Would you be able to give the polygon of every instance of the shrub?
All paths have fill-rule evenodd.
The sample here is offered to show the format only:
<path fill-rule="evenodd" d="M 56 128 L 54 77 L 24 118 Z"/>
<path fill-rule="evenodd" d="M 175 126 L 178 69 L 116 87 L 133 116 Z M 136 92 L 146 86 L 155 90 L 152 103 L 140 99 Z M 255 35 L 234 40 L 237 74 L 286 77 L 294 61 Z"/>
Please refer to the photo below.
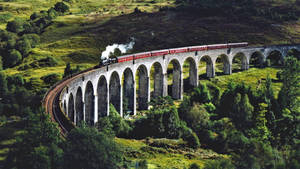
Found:
<path fill-rule="evenodd" d="M 20 63 L 21 59 L 22 59 L 22 55 L 21 54 L 18 50 L 13 49 L 11 50 L 10 50 L 7 56 L 6 58 L 5 56 L 4 63 L 5 67 L 12 67 L 19 63 Z"/>
<path fill-rule="evenodd" d="M 189 128 L 185 126 L 181 129 L 183 130 L 182 139 L 187 142 L 189 146 L 193 148 L 197 148 L 201 146 L 200 145 L 199 139 L 195 132 L 194 132 Z"/>
<path fill-rule="evenodd" d="M 31 48 L 37 47 L 35 46 L 38 45 L 40 41 L 40 37 L 36 34 L 24 34 L 21 38 L 21 40 L 26 41 L 24 40 L 28 40 L 31 46 Z"/>
<path fill-rule="evenodd" d="M 169 111 L 164 112 L 163 115 L 163 124 L 165 129 L 165 133 L 166 137 L 171 138 L 178 138 L 180 134 L 181 122 L 179 118 L 178 113 L 176 107 L 172 106 Z"/>
<path fill-rule="evenodd" d="M 230 160 L 226 159 L 220 159 L 222 160 L 217 160 L 211 161 L 205 165 L 204 169 L 235 169 L 235 167 L 231 162 Z"/>
<path fill-rule="evenodd" d="M 55 10 L 59 12 L 64 13 L 68 11 L 69 11 L 69 6 L 62 2 L 57 2 L 54 7 Z"/>
<path fill-rule="evenodd" d="M 42 77 L 41 76 L 41 80 L 45 81 L 43 82 L 50 85 L 52 85 L 59 81 L 60 79 L 60 75 L 56 73 L 53 73 L 46 75 Z"/>
<path fill-rule="evenodd" d="M 21 40 L 17 41 L 16 46 L 16 48 L 19 52 L 20 50 L 20 52 L 23 56 L 24 57 L 28 55 L 31 49 L 31 44 L 29 40 L 25 39 L 23 40 Z"/>
<path fill-rule="evenodd" d="M 119 114 L 116 110 L 115 108 L 111 103 L 110 106 L 109 115 L 110 121 L 113 127 L 113 131 L 115 132 L 116 136 L 121 137 L 127 137 L 129 132 L 133 129 L 129 126 L 129 125 Z"/>
<path fill-rule="evenodd" d="M 82 127 L 78 127 L 73 129 L 68 135 L 66 139 L 65 149 L 64 154 L 64 168 L 80 169 L 84 168 L 95 169 L 109 169 L 120 168 L 119 164 L 122 163 L 123 155 L 118 146 L 111 137 L 108 137 L 102 133 L 100 133 L 94 128 L 90 128 L 83 125 Z"/>
<path fill-rule="evenodd" d="M 24 32 L 23 24 L 24 26 L 25 21 L 19 18 L 16 18 L 16 19 L 7 23 L 7 25 L 6 29 L 11 32 L 18 33 L 22 32 L 23 30 Z"/>
<path fill-rule="evenodd" d="M 190 165 L 189 169 L 200 169 L 200 166 L 198 164 L 194 163 Z"/>
<path fill-rule="evenodd" d="M 191 98 L 191 102 L 196 103 L 194 102 L 201 103 L 208 103 L 212 100 L 211 99 L 210 93 L 206 85 L 204 84 L 200 84 L 199 87 L 195 88 L 192 94 Z"/>

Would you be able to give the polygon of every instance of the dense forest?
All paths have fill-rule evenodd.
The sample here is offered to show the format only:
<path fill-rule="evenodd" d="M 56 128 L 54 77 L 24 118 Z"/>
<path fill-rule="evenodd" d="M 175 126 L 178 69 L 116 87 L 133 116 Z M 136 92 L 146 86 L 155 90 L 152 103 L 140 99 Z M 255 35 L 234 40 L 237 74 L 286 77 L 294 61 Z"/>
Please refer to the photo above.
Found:
<path fill-rule="evenodd" d="M 23 169 L 67 169 L 152 168 L 166 168 L 168 161 L 161 160 L 170 157 L 174 162 L 173 154 L 178 154 L 180 160 L 189 162 L 180 165 L 172 164 L 169 168 L 240 169 L 248 168 L 255 169 L 300 169 L 300 147 L 299 143 L 300 133 L 300 52 L 290 52 L 281 65 L 272 64 L 272 60 L 267 60 L 263 67 L 251 66 L 258 79 L 241 82 L 237 79 L 251 78 L 246 74 L 235 76 L 224 82 L 217 78 L 209 79 L 201 77 L 199 87 L 186 91 L 183 101 L 174 100 L 170 97 L 161 97 L 150 101 L 150 110 L 137 113 L 137 117 L 130 119 L 123 119 L 111 104 L 110 116 L 101 118 L 93 127 L 83 123 L 71 131 L 65 138 L 61 136 L 57 125 L 44 111 L 40 103 L 49 88 L 63 78 L 97 64 L 99 60 L 99 55 L 107 45 L 116 42 L 124 43 L 134 35 L 137 44 L 128 53 L 150 50 L 199 44 L 222 43 L 244 41 L 254 44 L 272 44 L 299 43 L 298 25 L 300 13 L 300 2 L 296 0 L 283 2 L 279 0 L 268 1 L 244 0 L 178 0 L 170 2 L 162 0 L 121 2 L 108 0 L 102 3 L 97 2 L 74 0 L 53 1 L 27 8 L 27 1 L 0 1 L 0 168 Z M 200 17 L 201 26 L 191 22 Z M 193 24 L 191 28 L 182 29 L 188 24 Z M 160 23 L 171 25 L 164 29 Z M 161 158 L 160 162 L 154 162 L 154 158 Z M 179 35 L 171 37 L 169 33 Z M 99 13 L 99 18 L 92 13 Z M 206 156 L 200 156 L 204 151 Z"/>

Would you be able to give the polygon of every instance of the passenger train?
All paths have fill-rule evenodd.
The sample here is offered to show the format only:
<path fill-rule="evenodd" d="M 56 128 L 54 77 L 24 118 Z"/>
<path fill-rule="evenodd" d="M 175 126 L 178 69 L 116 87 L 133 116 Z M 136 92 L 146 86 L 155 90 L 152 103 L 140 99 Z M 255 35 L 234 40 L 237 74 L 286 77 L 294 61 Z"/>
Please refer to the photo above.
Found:
<path fill-rule="evenodd" d="M 249 46 L 247 42 L 243 42 L 242 43 L 238 43 L 218 44 L 212 45 L 196 46 L 180 48 L 167 49 L 154 51 L 140 53 L 122 56 L 118 57 L 108 58 L 100 61 L 99 65 L 96 67 L 100 67 L 109 65 L 114 63 L 118 63 L 136 60 L 139 59 L 157 56 L 161 56 L 169 54 L 183 53 L 188 52 L 205 51 L 219 49 L 227 49 L 243 47 Z"/>

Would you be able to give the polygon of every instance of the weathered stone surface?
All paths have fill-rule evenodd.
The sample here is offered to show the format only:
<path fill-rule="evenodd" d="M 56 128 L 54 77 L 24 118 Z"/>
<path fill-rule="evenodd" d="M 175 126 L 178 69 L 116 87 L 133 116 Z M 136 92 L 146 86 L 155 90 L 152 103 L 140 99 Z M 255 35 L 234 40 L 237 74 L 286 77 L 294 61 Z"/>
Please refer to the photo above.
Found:
<path fill-rule="evenodd" d="M 190 67 L 190 86 L 197 86 L 198 82 L 198 66 L 202 60 L 206 62 L 206 75 L 211 78 L 215 76 L 215 67 L 217 58 L 221 58 L 223 63 L 224 74 L 232 74 L 232 64 L 234 57 L 241 57 L 241 69 L 245 70 L 249 69 L 249 63 L 252 56 L 255 52 L 260 54 L 260 62 L 263 63 L 272 51 L 279 51 L 282 55 L 281 59 L 282 61 L 290 49 L 296 49 L 300 52 L 300 45 L 281 45 L 277 46 L 251 47 L 242 48 L 221 49 L 206 51 L 191 52 L 176 54 L 170 54 L 163 56 L 158 56 L 135 60 L 134 62 L 125 62 L 113 64 L 106 67 L 99 68 L 84 74 L 67 85 L 66 90 L 62 91 L 60 99 L 61 104 L 71 120 L 78 124 L 79 121 L 84 120 L 93 125 L 100 118 L 109 115 L 109 103 L 113 104 L 122 117 L 123 115 L 123 98 L 128 98 L 128 107 L 135 115 L 137 107 L 142 110 L 147 109 L 150 97 L 164 96 L 168 95 L 167 68 L 169 64 L 173 64 L 173 74 L 172 97 L 175 99 L 182 99 L 183 91 L 183 75 L 182 73 L 184 61 L 188 60 Z M 156 68 L 153 75 L 154 83 L 154 89 L 153 96 L 150 96 L 150 73 L 151 67 Z M 137 81 L 139 87 L 136 92 Z M 121 83 L 123 78 L 125 82 Z"/>

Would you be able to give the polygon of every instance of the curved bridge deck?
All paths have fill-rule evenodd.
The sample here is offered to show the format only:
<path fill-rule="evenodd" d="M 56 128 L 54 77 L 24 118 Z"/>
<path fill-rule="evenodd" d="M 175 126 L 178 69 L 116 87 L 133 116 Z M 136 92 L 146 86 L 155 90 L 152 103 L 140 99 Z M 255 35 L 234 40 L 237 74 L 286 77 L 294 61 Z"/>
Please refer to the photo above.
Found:
<path fill-rule="evenodd" d="M 89 125 L 94 125 L 101 117 L 109 115 L 109 105 L 113 104 L 122 117 L 123 115 L 123 106 L 126 105 L 126 109 L 134 115 L 137 109 L 143 110 L 148 109 L 148 103 L 152 97 L 164 96 L 168 96 L 168 86 L 167 69 L 169 64 L 173 64 L 173 77 L 171 89 L 171 96 L 175 99 L 181 99 L 183 96 L 183 66 L 184 62 L 189 62 L 189 80 L 190 86 L 196 87 L 198 84 L 198 67 L 201 61 L 206 61 L 206 75 L 210 78 L 215 76 L 215 67 L 217 59 L 221 58 L 223 65 L 223 70 L 224 74 L 231 74 L 233 59 L 237 56 L 241 58 L 241 70 L 248 70 L 251 57 L 255 54 L 259 54 L 261 64 L 265 61 L 272 51 L 278 51 L 281 55 L 282 61 L 290 49 L 295 49 L 300 51 L 300 45 L 279 45 L 277 46 L 251 47 L 242 47 L 221 49 L 217 49 L 202 51 L 188 51 L 181 53 L 159 55 L 126 62 L 112 64 L 101 68 L 92 68 L 76 74 L 64 79 L 49 89 L 43 100 L 43 105 L 46 111 L 60 126 L 62 133 L 66 133 L 82 120 L 86 121 Z M 153 80 L 154 88 L 151 94 L 150 90 L 150 85 L 152 79 Z"/>

